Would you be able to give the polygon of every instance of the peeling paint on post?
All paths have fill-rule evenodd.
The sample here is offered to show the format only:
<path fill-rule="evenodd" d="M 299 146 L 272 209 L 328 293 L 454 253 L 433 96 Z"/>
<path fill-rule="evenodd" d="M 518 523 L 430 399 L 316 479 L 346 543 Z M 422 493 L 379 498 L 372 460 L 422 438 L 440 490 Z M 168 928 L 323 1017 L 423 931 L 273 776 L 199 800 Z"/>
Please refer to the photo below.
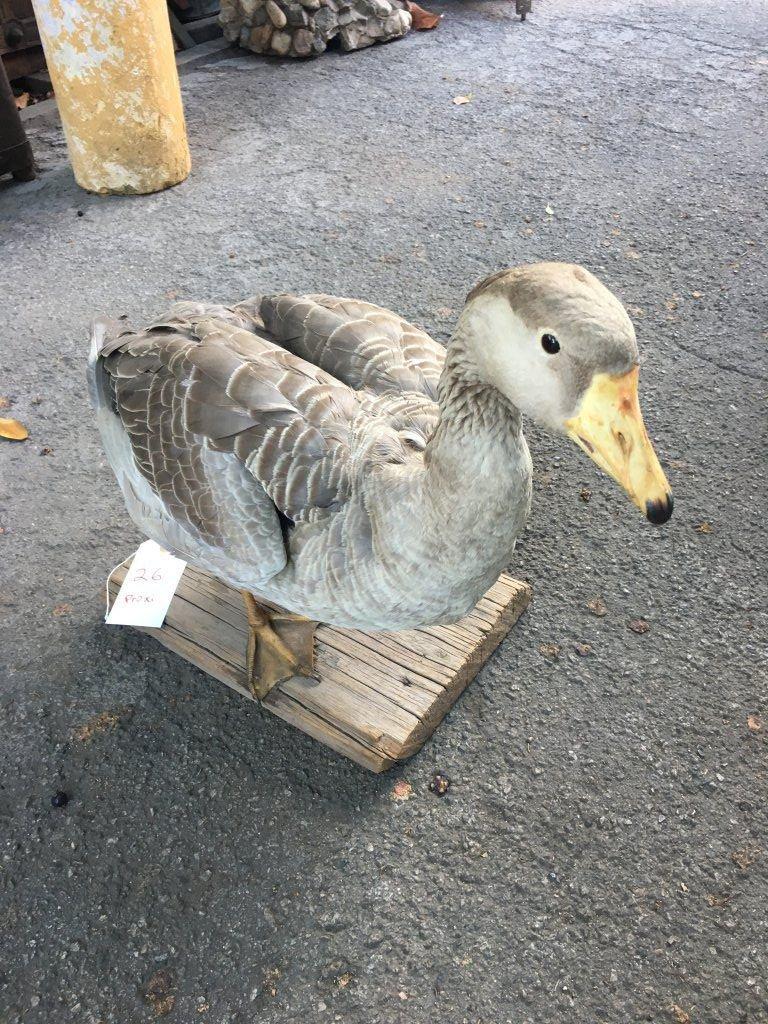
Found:
<path fill-rule="evenodd" d="M 162 0 L 32 0 L 77 183 L 87 190 L 100 193 L 135 194 L 159 191 L 186 179 L 191 166 L 172 39 L 166 5 Z"/>

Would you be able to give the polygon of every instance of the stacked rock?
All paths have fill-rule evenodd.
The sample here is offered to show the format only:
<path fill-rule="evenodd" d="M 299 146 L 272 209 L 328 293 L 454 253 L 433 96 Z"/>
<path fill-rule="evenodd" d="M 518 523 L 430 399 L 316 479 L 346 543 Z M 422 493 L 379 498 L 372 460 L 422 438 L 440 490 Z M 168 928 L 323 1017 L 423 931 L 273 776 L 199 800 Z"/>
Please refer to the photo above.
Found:
<path fill-rule="evenodd" d="M 226 39 L 254 52 L 282 56 L 307 57 L 324 52 L 330 40 L 338 36 L 342 49 L 349 51 L 363 48 L 377 42 L 386 42 L 405 35 L 411 27 L 411 16 L 407 8 L 407 0 L 221 0 L 220 20 Z"/>

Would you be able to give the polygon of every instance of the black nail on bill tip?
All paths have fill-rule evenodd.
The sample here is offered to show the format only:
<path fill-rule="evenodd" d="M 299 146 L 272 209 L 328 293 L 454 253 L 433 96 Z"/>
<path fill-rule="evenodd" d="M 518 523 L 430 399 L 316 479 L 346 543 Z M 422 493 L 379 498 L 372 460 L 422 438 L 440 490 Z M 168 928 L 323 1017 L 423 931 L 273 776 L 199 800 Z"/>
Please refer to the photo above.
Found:
<path fill-rule="evenodd" d="M 661 525 L 667 522 L 671 517 L 673 510 L 673 499 L 671 495 L 667 495 L 665 499 L 656 501 L 648 501 L 646 504 L 646 515 L 648 520 L 655 525 Z"/>

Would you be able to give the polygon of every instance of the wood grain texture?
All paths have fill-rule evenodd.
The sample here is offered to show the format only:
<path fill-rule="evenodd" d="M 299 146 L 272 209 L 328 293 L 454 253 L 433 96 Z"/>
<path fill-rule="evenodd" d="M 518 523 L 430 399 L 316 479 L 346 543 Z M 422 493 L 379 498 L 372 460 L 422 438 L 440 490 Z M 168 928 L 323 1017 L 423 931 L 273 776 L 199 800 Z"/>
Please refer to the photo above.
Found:
<path fill-rule="evenodd" d="M 531 587 L 503 573 L 469 615 L 455 624 L 394 632 L 366 633 L 320 624 L 316 636 L 316 667 L 319 681 L 295 677 L 275 687 L 263 703 L 264 708 L 372 771 L 380 772 L 417 752 L 532 599 Z M 242 594 L 206 572 L 187 566 L 162 628 L 141 630 L 156 637 L 165 646 L 249 699 L 254 699 L 247 682 L 246 653 L 248 628 Z M 129 561 L 114 572 L 109 584 L 110 603 L 114 599 L 128 570 Z"/>

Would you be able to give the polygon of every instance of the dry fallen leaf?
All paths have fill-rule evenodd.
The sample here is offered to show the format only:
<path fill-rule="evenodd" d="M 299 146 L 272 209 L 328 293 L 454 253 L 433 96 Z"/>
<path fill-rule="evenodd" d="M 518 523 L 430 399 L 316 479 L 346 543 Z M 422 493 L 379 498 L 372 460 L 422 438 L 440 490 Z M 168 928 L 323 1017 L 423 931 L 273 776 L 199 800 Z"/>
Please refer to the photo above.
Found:
<path fill-rule="evenodd" d="M 391 793 L 392 800 L 399 802 L 404 802 L 411 798 L 413 794 L 413 788 L 407 781 L 402 779 L 395 783 Z"/>
<path fill-rule="evenodd" d="M 581 487 L 579 494 L 580 498 L 584 503 L 588 503 L 592 496 L 591 490 L 586 487 Z"/>
<path fill-rule="evenodd" d="M 691 292 L 692 297 L 696 299 L 699 299 L 703 297 L 703 293 L 699 291 L 695 291 Z"/>
<path fill-rule="evenodd" d="M 166 970 L 159 970 L 151 977 L 144 990 L 144 997 L 153 1010 L 156 1016 L 164 1016 L 170 1013 L 175 1003 L 175 997 L 172 993 L 174 982 L 173 976 Z"/>
<path fill-rule="evenodd" d="M 749 730 L 753 732 L 760 732 L 762 729 L 762 720 L 758 714 L 749 714 L 747 717 L 747 725 Z"/>
<path fill-rule="evenodd" d="M 459 95 L 454 97 L 452 101 L 454 105 L 463 105 L 471 102 L 472 95 L 471 93 L 466 95 Z"/>
<path fill-rule="evenodd" d="M 408 2 L 407 8 L 411 14 L 412 20 L 412 28 L 415 30 L 424 31 L 434 29 L 440 22 L 442 15 L 438 15 L 424 9 L 413 2 Z"/>
<path fill-rule="evenodd" d="M 347 988 L 354 978 L 353 973 L 347 971 L 335 977 L 335 984 L 340 988 Z"/>
<path fill-rule="evenodd" d="M 631 249 L 627 249 L 624 254 L 626 258 L 636 260 L 640 258 L 638 253 Z"/>
<path fill-rule="evenodd" d="M 754 844 L 747 844 L 746 846 L 734 852 L 731 856 L 732 861 L 743 871 L 746 871 L 757 859 L 762 852 L 760 848 Z"/>
<path fill-rule="evenodd" d="M 604 617 L 608 611 L 607 607 L 600 597 L 596 597 L 589 601 L 588 601 L 586 606 L 591 612 L 593 614 L 598 617 Z"/>
<path fill-rule="evenodd" d="M 484 228 L 487 226 L 486 222 L 485 222 L 481 220 L 476 220 L 473 225 L 477 228 Z"/>
<path fill-rule="evenodd" d="M 649 632 L 651 627 L 647 621 L 639 617 L 638 619 L 632 620 L 628 623 L 628 628 L 634 632 L 641 635 Z"/>
<path fill-rule="evenodd" d="M 561 652 L 561 647 L 557 643 L 552 642 L 548 643 L 543 643 L 539 645 L 539 652 L 545 657 L 551 660 L 558 660 Z"/>
<path fill-rule="evenodd" d="M 672 1004 L 670 1008 L 674 1021 L 678 1024 L 691 1024 L 691 1018 L 687 1012 L 683 1008 L 676 1004 Z"/>
<path fill-rule="evenodd" d="M 73 609 L 71 604 L 65 603 L 61 603 L 53 608 L 52 613 L 54 617 L 62 617 L 70 614 Z"/>
<path fill-rule="evenodd" d="M 84 743 L 89 741 L 97 734 L 111 731 L 120 721 L 120 714 L 116 711 L 104 711 L 91 718 L 82 725 L 74 729 L 73 734 L 73 738 L 78 741 Z"/>
<path fill-rule="evenodd" d="M 703 521 L 695 527 L 696 532 L 703 534 L 710 534 L 712 531 L 712 527 L 707 521 Z"/>
<path fill-rule="evenodd" d="M 727 905 L 731 898 L 731 894 L 707 894 L 706 897 L 707 902 L 711 907 L 722 908 Z"/>
<path fill-rule="evenodd" d="M 581 657 L 585 657 L 591 655 L 593 652 L 593 648 L 589 644 L 578 642 L 574 642 L 573 647 L 576 653 Z"/>
<path fill-rule="evenodd" d="M 271 997 L 275 997 L 277 993 L 276 981 L 280 978 L 280 969 L 275 967 L 266 970 L 265 975 L 264 987 L 265 989 Z"/>
<path fill-rule="evenodd" d="M 28 438 L 29 434 L 27 429 L 15 419 L 5 418 L 0 418 L 0 437 L 16 441 L 22 441 Z"/>

